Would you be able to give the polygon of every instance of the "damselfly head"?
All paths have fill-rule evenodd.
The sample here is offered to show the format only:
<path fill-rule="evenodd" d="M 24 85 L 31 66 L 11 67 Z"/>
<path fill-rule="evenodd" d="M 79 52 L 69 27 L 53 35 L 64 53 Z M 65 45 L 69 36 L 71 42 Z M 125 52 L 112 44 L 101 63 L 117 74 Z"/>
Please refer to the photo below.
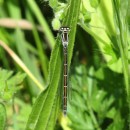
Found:
<path fill-rule="evenodd" d="M 68 46 L 68 42 L 69 38 L 68 37 L 70 29 L 69 27 L 62 27 L 58 30 L 61 32 L 61 37 L 63 46 L 66 47 Z"/>
<path fill-rule="evenodd" d="M 59 31 L 64 33 L 65 32 L 69 32 L 70 30 L 70 28 L 68 27 L 60 27 Z"/>

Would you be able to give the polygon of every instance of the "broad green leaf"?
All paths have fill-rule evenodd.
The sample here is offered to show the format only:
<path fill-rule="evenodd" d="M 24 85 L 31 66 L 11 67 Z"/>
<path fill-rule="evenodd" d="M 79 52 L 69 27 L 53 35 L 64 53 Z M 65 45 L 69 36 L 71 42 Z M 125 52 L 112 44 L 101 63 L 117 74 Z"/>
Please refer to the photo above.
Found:
<path fill-rule="evenodd" d="M 86 11 L 83 12 L 87 14 L 88 10 L 95 13 L 89 13 L 91 14 L 91 21 L 88 23 L 82 22 L 82 21 L 79 23 L 84 30 L 88 32 L 91 36 L 93 36 L 97 43 L 101 52 L 107 63 L 108 67 L 112 70 L 116 72 L 122 73 L 122 65 L 119 58 L 119 50 L 117 46 L 116 37 L 116 30 L 114 24 L 114 19 L 113 21 L 114 15 L 112 7 L 112 2 L 110 1 L 101 0 L 98 7 L 95 12 L 95 10 L 91 10 L 94 9 L 85 1 L 83 1 L 83 4 L 86 10 Z M 90 3 L 92 2 L 95 3 L 95 1 L 99 2 L 97 1 L 99 0 L 91 0 Z M 117 66 L 119 67 L 116 67 Z"/>
<path fill-rule="evenodd" d="M 62 75 L 62 63 L 63 59 L 62 46 L 60 36 L 57 37 L 56 43 L 51 55 L 50 64 L 49 75 L 48 86 L 46 90 L 39 95 L 32 109 L 28 122 L 26 126 L 26 130 L 49 130 L 54 129 L 54 126 L 56 119 L 58 112 L 57 107 L 58 103 L 56 103 L 58 99 L 57 94 L 58 88 L 60 84 L 59 85 Z M 74 1 L 76 0 L 70 0 L 69 3 L 66 16 L 64 17 L 63 26 L 69 26 L 71 30 L 69 36 L 68 57 L 68 66 L 70 66 L 72 56 L 73 52 L 74 42 L 76 30 L 77 21 L 79 13 L 80 4 L 80 0 Z M 55 118 L 53 118 L 54 116 L 55 114 Z"/>
<path fill-rule="evenodd" d="M 0 103 L 0 130 L 5 130 L 6 116 L 6 111 L 4 105 Z"/>

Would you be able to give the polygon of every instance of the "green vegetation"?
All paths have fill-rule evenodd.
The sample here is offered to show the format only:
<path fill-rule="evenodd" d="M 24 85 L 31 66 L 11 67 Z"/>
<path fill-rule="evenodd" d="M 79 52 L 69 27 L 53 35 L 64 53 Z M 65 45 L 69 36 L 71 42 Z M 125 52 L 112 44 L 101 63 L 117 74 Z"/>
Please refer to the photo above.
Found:
<path fill-rule="evenodd" d="M 14 0 L 0 0 L 0 81 L 0 130 L 72 130 L 126 130 L 130 129 L 130 73 L 129 75 L 130 49 L 129 27 L 130 21 L 130 0 L 58 0 L 47 0 L 43 1 L 26 0 L 22 1 Z M 62 102 L 63 80 L 63 50 L 61 42 L 61 38 L 58 29 L 62 26 L 66 26 L 70 27 L 68 53 L 68 61 L 69 81 L 68 112 L 67 117 L 64 117 L 62 113 Z"/>

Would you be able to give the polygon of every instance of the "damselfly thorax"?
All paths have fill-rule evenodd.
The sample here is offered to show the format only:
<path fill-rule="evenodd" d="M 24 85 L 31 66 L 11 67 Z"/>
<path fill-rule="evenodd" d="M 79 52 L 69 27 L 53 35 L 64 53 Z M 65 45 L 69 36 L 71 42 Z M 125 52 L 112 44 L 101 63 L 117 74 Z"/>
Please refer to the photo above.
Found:
<path fill-rule="evenodd" d="M 63 77 L 64 81 L 64 85 L 63 94 L 63 112 L 65 116 L 67 113 L 67 84 L 68 86 L 67 82 L 68 84 L 67 78 L 68 80 L 68 68 L 67 55 L 67 51 L 69 40 L 68 41 L 68 36 L 70 29 L 69 27 L 62 27 L 60 28 L 62 43 L 63 47 L 64 59 L 64 67 L 63 65 L 64 71 L 63 75 L 64 79 Z"/>

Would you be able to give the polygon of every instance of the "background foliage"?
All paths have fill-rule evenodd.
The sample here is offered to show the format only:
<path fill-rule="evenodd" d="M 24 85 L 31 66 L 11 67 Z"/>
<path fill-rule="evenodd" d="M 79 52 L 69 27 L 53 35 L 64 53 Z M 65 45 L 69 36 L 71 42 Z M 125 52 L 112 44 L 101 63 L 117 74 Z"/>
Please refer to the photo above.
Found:
<path fill-rule="evenodd" d="M 130 121 L 130 87 L 129 64 L 130 60 L 129 33 L 130 14 L 129 11 L 129 0 L 75 0 L 49 0 L 42 1 L 26 0 L 22 1 L 12 0 L 0 0 L 0 81 L 0 129 L 3 130 L 55 130 L 124 130 L 128 130 Z M 69 74 L 69 89 L 68 114 L 66 118 L 62 114 L 62 99 L 63 75 L 62 71 L 63 61 L 63 56 L 61 40 L 57 30 L 63 25 L 71 28 L 69 36 L 68 56 Z"/>

